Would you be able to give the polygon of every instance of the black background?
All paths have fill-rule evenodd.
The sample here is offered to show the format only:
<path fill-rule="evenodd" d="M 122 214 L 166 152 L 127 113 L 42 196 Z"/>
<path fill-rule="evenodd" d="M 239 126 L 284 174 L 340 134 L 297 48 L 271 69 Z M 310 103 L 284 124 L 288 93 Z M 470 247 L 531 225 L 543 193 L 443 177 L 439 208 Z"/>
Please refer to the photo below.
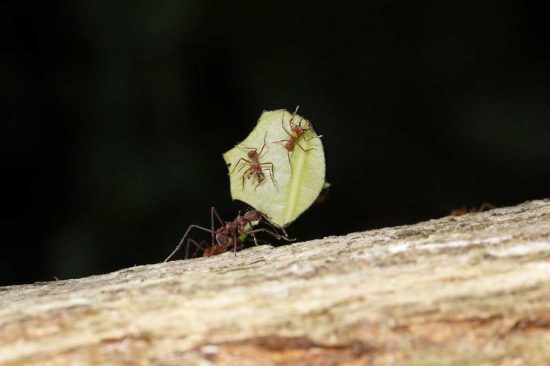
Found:
<path fill-rule="evenodd" d="M 226 218 L 233 218 L 243 206 L 231 201 L 226 170 L 221 154 L 246 136 L 263 110 L 300 107 L 302 113 L 323 137 L 327 161 L 327 178 L 332 184 L 327 201 L 312 208 L 288 228 L 292 235 L 303 240 L 440 217 L 459 207 L 477 207 L 485 202 L 500 206 L 548 196 L 550 176 L 550 34 L 546 11 L 532 2 L 474 1 L 441 2 L 371 1 L 360 5 L 342 2 L 305 2 L 145 1 L 99 1 L 78 0 L 62 2 L 3 2 L 0 6 L 1 55 L 0 59 L 3 189 L 0 276 L 2 285 L 85 276 L 164 259 L 190 223 L 208 225 L 210 205 L 215 205 Z"/>

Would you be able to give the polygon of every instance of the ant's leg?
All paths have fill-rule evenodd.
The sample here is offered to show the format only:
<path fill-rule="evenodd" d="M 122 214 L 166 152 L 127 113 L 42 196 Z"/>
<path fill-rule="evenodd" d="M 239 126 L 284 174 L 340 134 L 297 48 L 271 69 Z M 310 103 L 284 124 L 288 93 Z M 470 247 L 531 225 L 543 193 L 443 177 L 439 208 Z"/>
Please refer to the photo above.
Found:
<path fill-rule="evenodd" d="M 201 244 L 206 242 L 202 241 L 199 243 L 195 240 L 191 238 L 187 240 L 187 243 L 185 259 L 189 259 L 189 252 L 190 244 L 193 244 L 196 248 L 191 258 L 195 258 L 197 253 L 199 250 L 203 250 L 204 252 L 204 248 Z"/>
<path fill-rule="evenodd" d="M 285 238 L 285 240 L 292 241 L 297 240 L 293 238 L 289 238 L 288 234 L 285 228 L 276 224 L 275 224 L 270 221 L 268 216 L 263 213 L 260 212 L 261 217 L 258 223 L 262 222 L 267 225 L 271 227 L 276 234 L 283 238 Z M 279 229 L 282 233 L 282 235 L 277 232 Z M 251 231 L 256 231 L 252 228 L 251 226 Z M 268 230 L 269 233 L 271 233 L 271 230 Z M 250 232 L 247 233 L 250 234 Z"/>
<path fill-rule="evenodd" d="M 269 221 L 266 221 L 266 223 L 270 226 L 277 232 L 277 230 L 279 230 L 284 234 L 280 235 L 282 236 L 289 239 L 290 240 L 297 240 L 294 238 L 290 238 L 285 228 L 281 226 L 275 224 Z"/>
<path fill-rule="evenodd" d="M 251 162 L 248 160 L 241 158 L 242 159 L 246 161 L 249 167 L 251 167 L 252 166 L 252 162 Z M 242 165 L 240 169 L 239 168 L 238 173 L 242 171 L 246 165 Z"/>
<path fill-rule="evenodd" d="M 263 222 L 267 225 L 274 229 L 274 230 L 276 233 L 278 229 L 279 230 L 283 233 L 282 237 L 283 236 L 288 238 L 288 234 L 284 227 L 277 225 L 269 221 L 268 217 L 265 216 L 265 214 L 262 214 Z"/>
<path fill-rule="evenodd" d="M 281 122 L 281 126 L 286 133 L 290 136 L 293 136 L 291 132 L 288 131 L 284 125 L 284 112 L 282 113 Z M 289 122 L 289 124 L 291 124 L 292 118 L 292 116 Z M 285 141 L 287 140 L 283 140 L 281 141 Z"/>
<path fill-rule="evenodd" d="M 257 154 L 258 158 L 262 153 L 266 144 L 266 142 L 267 130 L 264 135 L 264 141 L 259 153 Z"/>
<path fill-rule="evenodd" d="M 212 238 L 211 245 L 214 246 L 215 244 L 215 238 L 214 221 L 214 217 L 216 217 L 222 227 L 225 223 L 224 222 L 221 218 L 215 207 L 212 206 L 211 209 L 211 228 Z"/>
<path fill-rule="evenodd" d="M 251 235 L 253 238 L 255 246 L 258 246 L 259 245 L 255 233 L 250 232 L 249 235 Z"/>
<path fill-rule="evenodd" d="M 296 141 L 296 145 L 300 147 L 304 152 L 308 152 L 309 151 L 314 150 L 314 148 L 310 148 L 306 149 L 297 142 L 299 141 Z"/>
<path fill-rule="evenodd" d="M 292 114 L 291 118 L 289 122 L 291 124 L 293 121 L 298 111 L 299 107 L 298 105 L 295 110 Z"/>
<path fill-rule="evenodd" d="M 285 142 L 286 144 L 284 146 L 286 150 L 287 148 L 287 155 L 289 162 L 289 164 L 292 172 L 292 168 L 290 160 L 290 151 L 288 147 L 286 146 L 290 146 L 291 142 L 290 140 L 279 140 L 277 141 L 272 141 L 272 143 L 280 143 Z M 293 145 L 292 148 L 293 150 Z"/>
<path fill-rule="evenodd" d="M 259 185 L 265 180 L 265 176 L 262 171 L 258 176 L 258 182 L 255 187 L 254 190 L 256 190 Z"/>
<path fill-rule="evenodd" d="M 308 142 L 309 141 L 313 139 L 318 138 L 320 139 L 324 136 L 322 135 L 317 135 L 313 136 L 307 139 L 304 136 L 304 141 Z"/>
<path fill-rule="evenodd" d="M 293 170 L 291 163 L 290 155 L 290 151 L 287 150 L 287 157 L 288 159 L 291 172 L 292 174 Z"/>
<path fill-rule="evenodd" d="M 270 225 L 282 231 L 284 235 L 284 236 L 288 238 L 288 234 L 284 227 L 278 226 L 271 223 L 270 224 Z"/>
<path fill-rule="evenodd" d="M 193 254 L 193 258 L 195 258 L 197 254 L 198 250 L 197 248 Z M 202 245 L 203 242 L 206 246 L 208 244 L 204 241 L 200 241 L 202 242 L 198 245 Z M 204 251 L 207 249 L 205 249 L 201 247 L 201 248 L 203 252 L 203 257 L 204 255 Z"/>
<path fill-rule="evenodd" d="M 214 215 L 216 215 L 219 219 L 219 216 L 215 208 L 212 205 L 211 210 L 211 243 L 212 247 L 214 244 Z"/>
<path fill-rule="evenodd" d="M 250 176 L 251 168 L 249 167 L 245 172 L 244 174 L 243 172 L 242 181 L 242 190 L 244 190 L 245 184 L 245 179 L 247 176 L 248 174 L 248 178 Z"/>
<path fill-rule="evenodd" d="M 236 145 L 236 147 L 243 151 L 252 150 L 257 152 L 257 148 L 248 147 L 239 145 Z"/>
<path fill-rule="evenodd" d="M 209 232 L 211 232 L 211 230 L 207 228 L 201 226 L 195 225 L 190 225 L 186 231 L 182 238 L 176 247 L 172 252 L 164 261 L 165 262 L 166 262 L 179 250 L 181 246 L 184 242 L 187 236 L 191 230 L 192 229 L 194 228 Z"/>
<path fill-rule="evenodd" d="M 234 229 L 232 235 L 233 235 L 233 239 L 234 253 L 236 257 L 237 245 L 238 239 L 236 233 L 236 232 Z"/>
<path fill-rule="evenodd" d="M 262 228 L 258 229 L 256 229 L 249 232 L 249 234 L 253 234 L 263 232 L 268 234 L 276 238 L 277 239 L 282 239 L 288 241 L 294 241 L 297 239 L 293 238 L 288 238 L 287 236 L 281 235 L 268 229 Z"/>
<path fill-rule="evenodd" d="M 246 162 L 245 163 L 245 165 L 242 165 L 246 167 L 246 163 L 251 164 L 251 162 L 244 158 L 240 158 L 237 162 L 233 167 L 233 168 L 230 172 L 229 174 L 232 174 L 240 163 L 242 161 Z M 242 170 L 242 166 L 241 168 L 240 170 L 239 168 L 239 171 Z"/>
<path fill-rule="evenodd" d="M 221 217 L 215 208 L 216 207 L 211 207 L 212 220 L 213 222 L 214 215 L 216 218 L 222 226 L 226 223 L 221 219 Z M 212 228 L 214 225 L 215 224 L 212 224 Z"/>

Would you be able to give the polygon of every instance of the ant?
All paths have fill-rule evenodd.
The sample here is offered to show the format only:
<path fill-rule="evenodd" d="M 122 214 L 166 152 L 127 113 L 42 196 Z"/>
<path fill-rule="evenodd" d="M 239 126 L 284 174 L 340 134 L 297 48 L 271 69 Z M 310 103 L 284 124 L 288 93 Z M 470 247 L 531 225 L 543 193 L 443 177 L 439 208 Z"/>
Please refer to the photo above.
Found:
<path fill-rule="evenodd" d="M 483 212 L 492 209 L 496 208 L 497 207 L 489 203 L 484 203 L 478 208 L 471 208 L 469 209 L 463 206 L 463 207 L 456 209 L 452 210 L 449 215 L 452 216 L 461 216 L 465 215 L 469 213 Z"/>
<path fill-rule="evenodd" d="M 268 171 L 271 179 L 274 185 L 276 185 L 276 182 L 274 178 L 274 167 L 273 163 L 269 162 L 260 163 L 259 158 L 265 148 L 266 142 L 267 130 L 264 136 L 264 142 L 259 152 L 258 152 L 257 148 L 243 147 L 237 145 L 238 148 L 248 150 L 247 155 L 249 159 L 240 158 L 234 166 L 230 173 L 231 174 L 233 173 L 242 160 L 244 163 L 238 171 L 239 172 L 246 166 L 248 165 L 248 169 L 243 173 L 242 180 L 242 190 L 244 190 L 245 182 L 245 178 L 248 179 L 252 176 L 256 177 L 258 181 L 254 189 L 256 189 L 265 179 L 265 175 L 264 171 Z"/>
<path fill-rule="evenodd" d="M 298 141 L 298 139 L 303 136 L 306 132 L 312 130 L 311 126 L 307 127 L 302 126 L 302 119 L 300 116 L 300 120 L 297 124 L 293 123 L 294 118 L 295 118 L 299 108 L 299 106 L 297 106 L 289 122 L 290 128 L 290 132 L 284 125 L 284 112 L 282 113 L 281 124 L 284 131 L 288 134 L 289 138 L 284 140 L 274 141 L 276 143 L 285 142 L 284 146 L 287 150 L 287 155 L 289 162 L 290 167 L 292 168 L 290 157 L 290 152 L 294 151 L 294 147 L 297 145 L 302 151 L 307 152 L 312 150 L 315 148 L 311 148 L 305 149 Z M 320 138 L 321 136 L 315 136 L 305 140 L 306 142 L 316 137 Z"/>
<path fill-rule="evenodd" d="M 202 230 L 211 233 L 212 237 L 211 246 L 205 249 L 192 238 L 188 239 L 186 250 L 186 260 L 188 257 L 190 244 L 193 244 L 197 249 L 193 255 L 194 257 L 199 249 L 203 249 L 203 256 L 208 257 L 223 253 L 229 250 L 233 250 L 236 256 L 237 248 L 242 246 L 248 236 L 252 236 L 255 245 L 259 245 L 255 234 L 260 233 L 266 233 L 279 240 L 292 241 L 296 239 L 289 238 L 284 228 L 276 226 L 268 221 L 266 216 L 262 213 L 256 210 L 252 209 L 248 211 L 243 215 L 239 213 L 236 219 L 232 221 L 226 221 L 222 220 L 216 209 L 211 206 L 211 229 L 197 225 L 190 225 L 176 247 L 172 252 L 163 262 L 166 262 L 180 249 L 189 233 L 194 228 Z M 265 228 L 253 229 L 254 222 L 259 222 L 262 221 L 268 223 L 274 230 Z M 220 226 L 214 229 L 215 219 L 219 222 Z M 277 228 L 282 230 L 282 234 L 276 233 Z"/>

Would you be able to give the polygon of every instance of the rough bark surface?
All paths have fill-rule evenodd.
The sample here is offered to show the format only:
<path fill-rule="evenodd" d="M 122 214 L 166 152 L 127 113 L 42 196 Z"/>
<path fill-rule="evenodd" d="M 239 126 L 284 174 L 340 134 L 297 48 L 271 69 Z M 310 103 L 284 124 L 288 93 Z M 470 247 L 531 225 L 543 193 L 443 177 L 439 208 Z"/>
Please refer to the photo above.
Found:
<path fill-rule="evenodd" d="M 438 365 L 451 364 L 492 365 L 550 365 L 550 199 L 456 217 L 446 217 L 413 225 L 381 229 L 277 247 L 263 246 L 213 257 L 127 268 L 113 273 L 78 279 L 0 288 L 0 365 L 86 365 L 90 364 L 171 365 L 370 365 Z"/>

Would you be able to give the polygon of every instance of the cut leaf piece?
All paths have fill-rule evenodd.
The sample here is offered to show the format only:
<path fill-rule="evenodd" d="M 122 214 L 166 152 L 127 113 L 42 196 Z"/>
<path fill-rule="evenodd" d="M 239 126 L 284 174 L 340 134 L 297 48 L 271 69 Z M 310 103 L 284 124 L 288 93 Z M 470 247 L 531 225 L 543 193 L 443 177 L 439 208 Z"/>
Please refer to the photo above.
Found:
<path fill-rule="evenodd" d="M 232 149 L 223 154 L 224 159 L 228 166 L 230 179 L 230 187 L 232 198 L 246 203 L 265 214 L 271 222 L 279 226 L 284 227 L 291 223 L 313 203 L 321 191 L 325 182 L 325 166 L 324 153 L 321 139 L 314 131 L 309 121 L 296 114 L 294 116 L 286 110 L 276 110 L 274 111 L 264 111 L 260 117 L 256 126 L 246 139 Z M 296 139 L 293 150 L 289 151 L 285 146 L 290 139 L 291 123 L 295 125 L 299 123 L 305 130 L 304 134 Z M 248 153 L 254 149 L 257 151 L 263 179 L 251 173 L 251 160 Z"/>

